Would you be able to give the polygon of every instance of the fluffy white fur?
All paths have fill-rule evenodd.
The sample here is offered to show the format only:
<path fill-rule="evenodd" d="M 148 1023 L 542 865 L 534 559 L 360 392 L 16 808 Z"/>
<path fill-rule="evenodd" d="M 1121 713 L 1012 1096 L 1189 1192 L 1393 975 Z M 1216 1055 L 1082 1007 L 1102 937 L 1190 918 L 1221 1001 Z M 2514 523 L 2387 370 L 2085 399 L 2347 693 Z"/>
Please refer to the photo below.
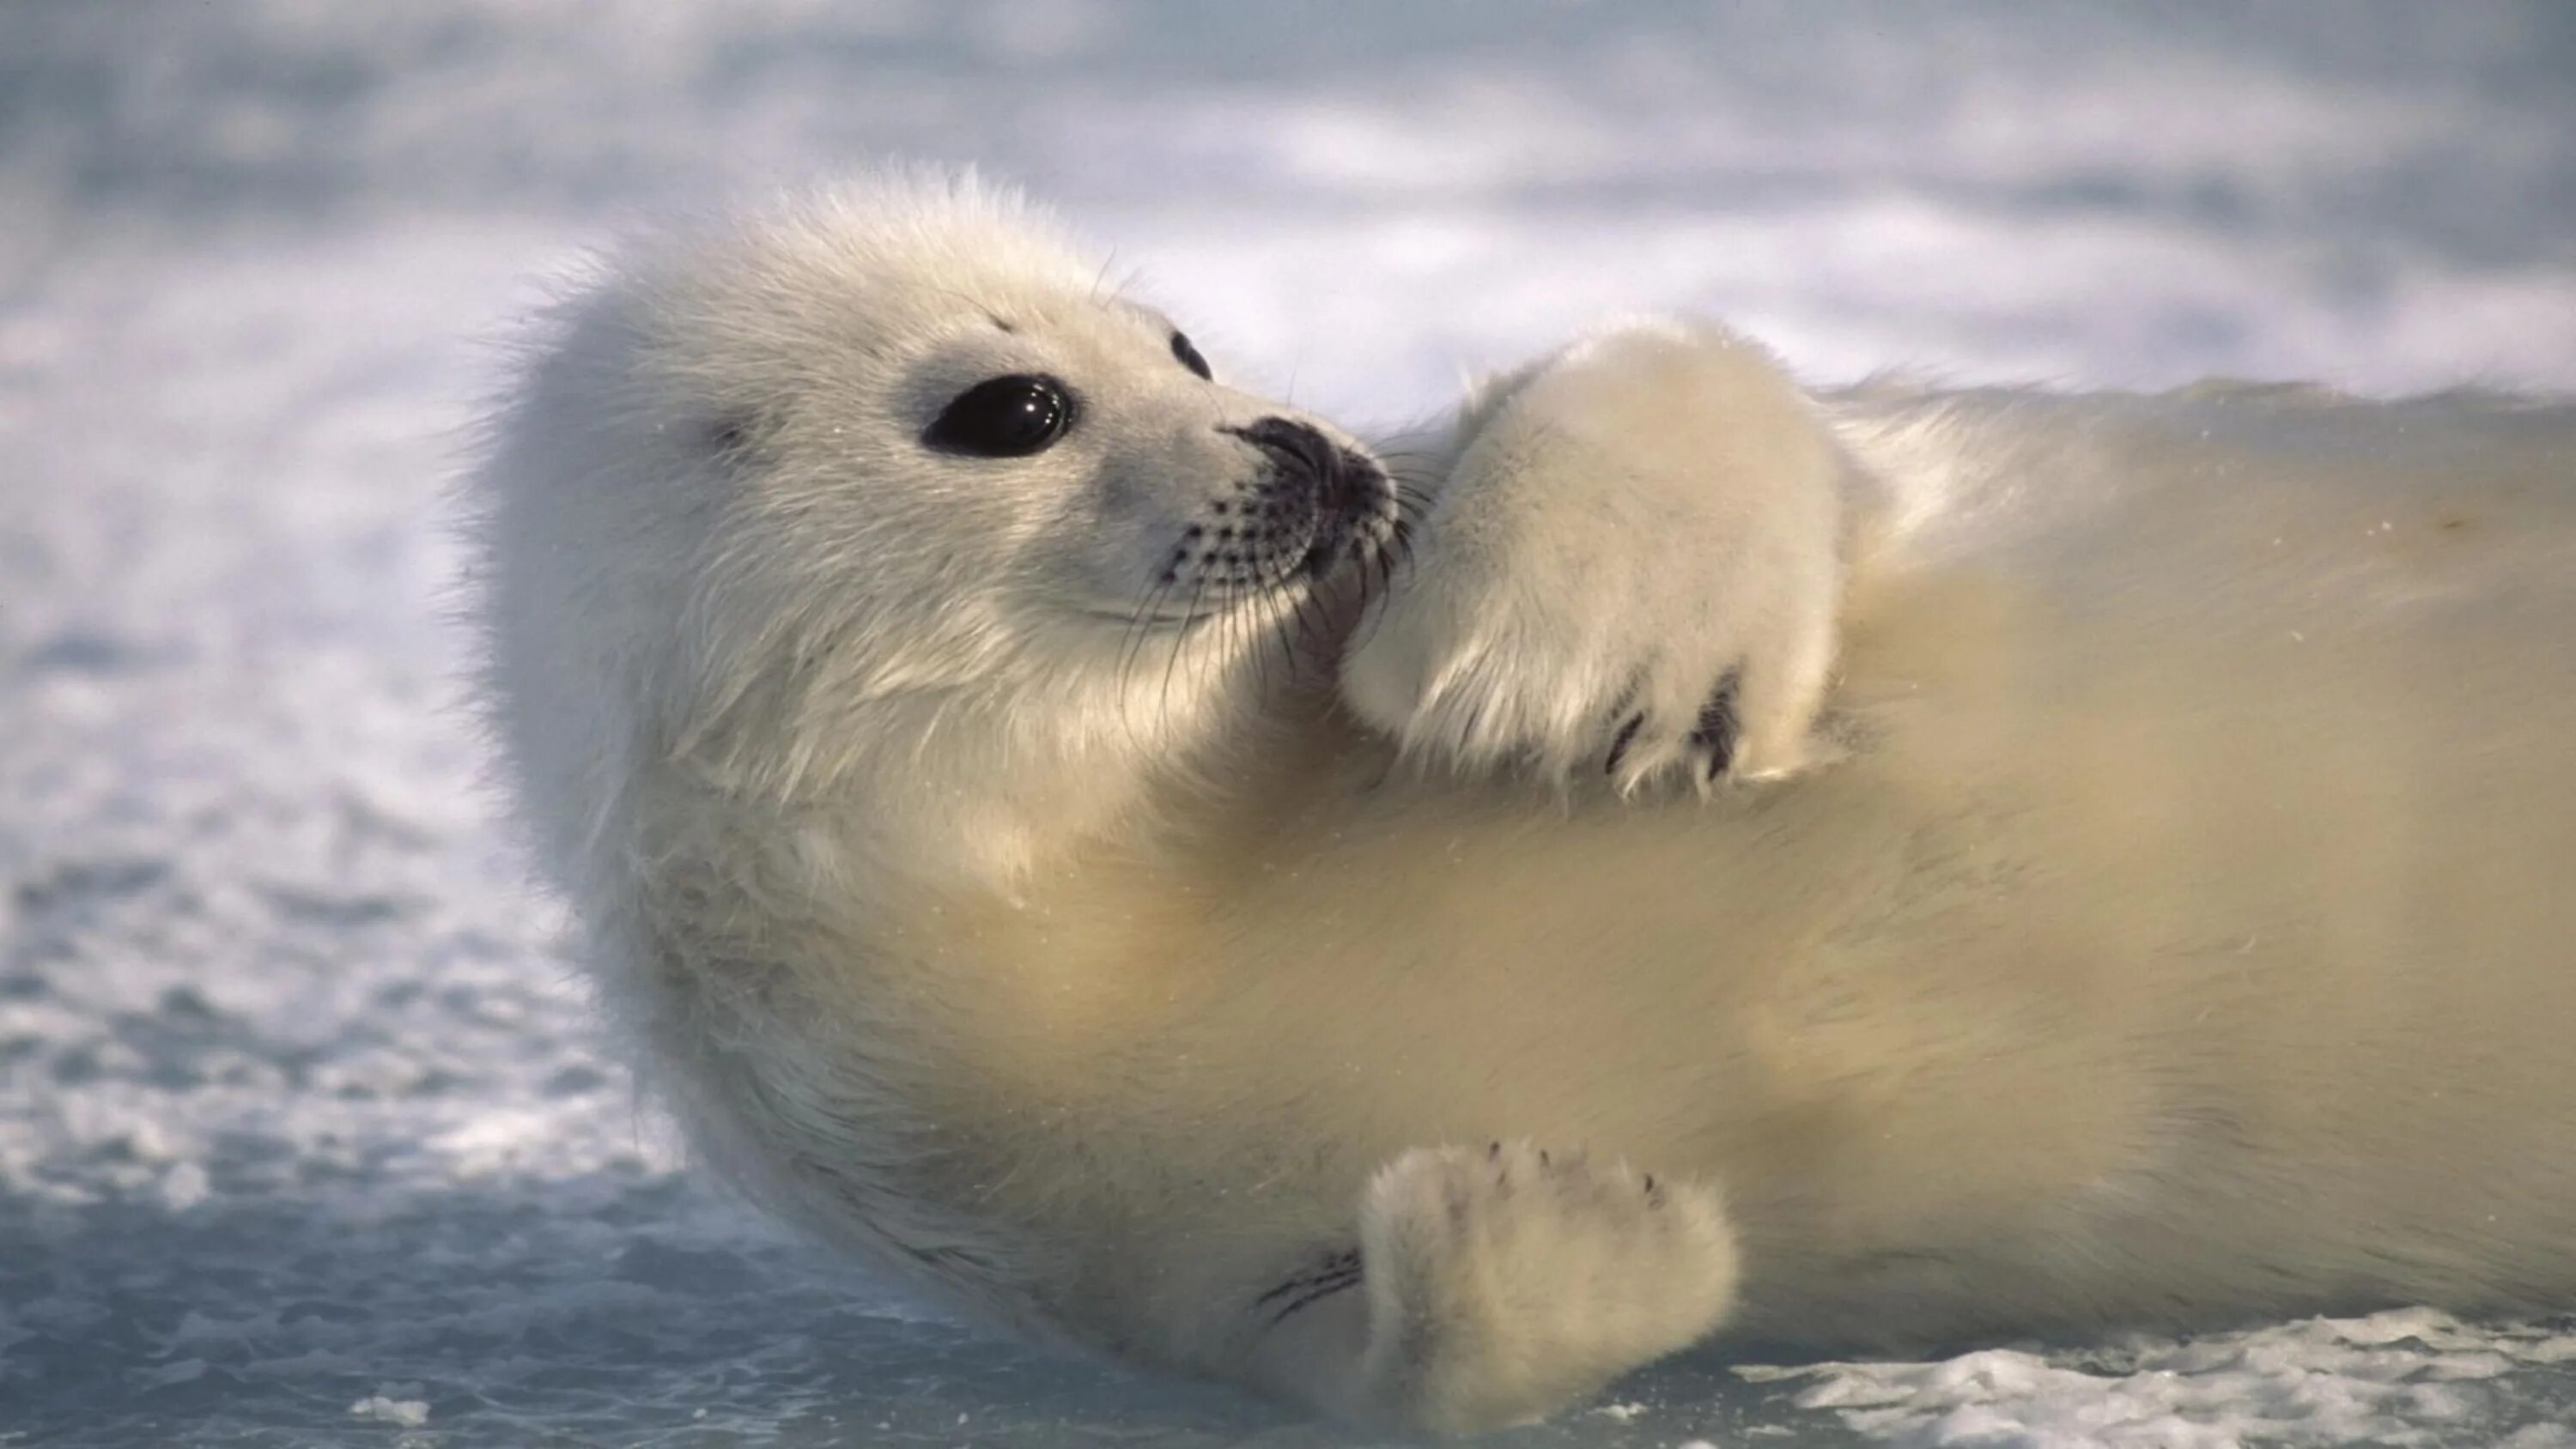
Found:
<path fill-rule="evenodd" d="M 1559 780 L 1584 770 L 1613 777 L 1624 792 L 1681 769 L 1705 786 L 1723 775 L 1774 778 L 1801 768 L 1816 749 L 1809 732 L 1830 673 L 1845 570 L 1877 499 L 1804 397 L 1761 346 L 1712 324 L 1647 321 L 1604 332 L 1477 387 L 1461 409 L 1441 488 L 1404 587 L 1375 597 L 1342 673 L 1342 693 L 1356 715 L 1417 753 L 1475 768 L 1522 763 Z"/>
<path fill-rule="evenodd" d="M 2095 399 L 1881 387 L 1811 406 L 1750 346 L 1714 329 L 1656 325 L 1588 342 L 1472 399 L 1409 570 L 1376 568 L 1414 502 L 1371 492 L 1352 508 L 1352 560 L 1295 574 L 1247 544 L 1259 586 L 1161 581 L 1269 462 L 1228 427 L 1295 415 L 1180 368 L 1160 317 L 1109 295 L 1016 203 L 960 185 L 885 181 L 631 251 L 568 308 L 501 420 L 482 484 L 495 713 L 540 840 L 593 933 L 598 980 L 706 1151 L 784 1211 L 1007 1323 L 1408 1430 L 1470 1431 L 1559 1410 L 1636 1364 L 1717 1332 L 1858 1346 L 2421 1301 L 2471 1308 L 2567 1304 L 2576 1292 L 2576 670 L 2576 418 L 2474 396 L 2385 405 L 2247 388 Z M 978 378 L 1037 369 L 1081 390 L 1081 420 L 1035 458 L 959 460 L 921 447 L 926 422 Z M 1703 778 L 1722 753 L 1741 780 L 1702 798 L 1656 781 Z M 1732 673 L 1730 749 L 1700 720 Z"/>

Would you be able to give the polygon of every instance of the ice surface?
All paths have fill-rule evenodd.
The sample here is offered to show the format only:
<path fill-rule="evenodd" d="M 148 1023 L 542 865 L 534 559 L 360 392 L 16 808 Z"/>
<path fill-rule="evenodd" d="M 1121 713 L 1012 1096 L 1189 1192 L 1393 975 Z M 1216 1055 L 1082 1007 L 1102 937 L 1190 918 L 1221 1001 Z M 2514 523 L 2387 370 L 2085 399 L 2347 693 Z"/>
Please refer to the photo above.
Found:
<path fill-rule="evenodd" d="M 1611 308 L 1692 306 L 1730 314 L 1826 380 L 1900 364 L 1965 376 L 2159 386 L 2210 373 L 2308 376 L 2379 391 L 2473 382 L 2576 389 L 2576 25 L 2556 6 L 2077 9 L 1298 4 L 571 4 L 132 0 L 0 7 L 0 1167 L 0 1445 L 1338 1445 L 1356 1441 L 1208 1390 L 1144 1381 L 984 1342 L 898 1303 L 688 1178 L 588 1036 L 554 908 L 523 885 L 458 706 L 445 486 L 529 284 L 626 216 L 900 153 L 980 161 L 1056 197 L 1227 371 L 1364 424 L 1436 409 L 1462 367 L 1510 359 Z M 1990 1347 L 1923 1364 L 1669 1364 L 1519 1445 L 2576 1443 L 2576 1324 L 2470 1325 L 2408 1311 L 2112 1345 Z"/>

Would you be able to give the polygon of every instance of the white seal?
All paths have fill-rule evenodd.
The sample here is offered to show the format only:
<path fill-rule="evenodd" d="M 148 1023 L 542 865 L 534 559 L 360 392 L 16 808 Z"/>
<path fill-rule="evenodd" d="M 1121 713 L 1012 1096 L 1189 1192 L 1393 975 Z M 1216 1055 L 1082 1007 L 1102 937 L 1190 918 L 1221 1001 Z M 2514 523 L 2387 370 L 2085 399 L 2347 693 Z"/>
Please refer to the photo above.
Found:
<path fill-rule="evenodd" d="M 705 1152 L 780 1210 L 999 1321 L 1404 1430 L 1473 1430 L 1549 1414 L 1646 1360 L 1716 1334 L 1875 1346 L 1969 1333 L 2082 1331 L 2414 1299 L 2465 1308 L 2566 1305 L 2576 1290 L 2576 669 L 2576 423 L 2566 411 L 2464 397 L 2381 405 L 2244 389 L 2096 399 L 1888 388 L 1812 401 L 1750 343 L 1701 324 L 1636 324 L 1581 343 L 1472 396 L 1434 464 L 1400 483 L 1330 424 L 1227 386 L 1163 315 L 1113 294 L 1018 202 L 961 183 L 895 179 L 630 249 L 564 311 L 500 419 L 479 481 L 494 715 L 537 838 L 586 925 L 600 989 Z"/>

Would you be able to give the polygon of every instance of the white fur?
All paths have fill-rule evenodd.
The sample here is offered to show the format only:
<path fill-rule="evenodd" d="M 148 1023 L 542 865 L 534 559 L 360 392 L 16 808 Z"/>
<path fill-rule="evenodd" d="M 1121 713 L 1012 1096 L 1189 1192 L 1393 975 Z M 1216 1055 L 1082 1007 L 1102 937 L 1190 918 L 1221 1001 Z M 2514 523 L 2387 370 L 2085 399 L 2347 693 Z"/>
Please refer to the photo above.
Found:
<path fill-rule="evenodd" d="M 1704 1332 L 1873 1345 L 1987 1331 L 2061 1332 L 2418 1299 L 2467 1308 L 2566 1305 L 2576 1293 L 2576 809 L 2576 423 L 2567 412 L 2467 397 L 2388 405 L 2224 388 L 2141 399 L 1877 388 L 1827 402 L 1835 447 L 1757 353 L 1715 332 L 1636 334 L 1561 359 L 1476 403 L 1450 491 L 1384 605 L 1392 685 L 1344 708 L 1334 678 L 1367 562 L 1132 626 L 1171 540 L 1261 463 L 1224 428 L 1284 410 L 1180 370 L 1157 316 L 1107 296 L 1020 205 L 971 186 L 885 181 L 629 252 L 567 309 L 503 418 L 481 481 L 495 716 L 540 839 L 591 931 L 600 987 L 708 1153 L 773 1203 L 893 1269 L 1023 1328 L 1409 1429 L 1471 1430 L 1546 1413 Z M 1763 788 L 1637 805 L 1585 770 L 1560 794 L 1509 771 L 1398 769 L 1408 748 L 1572 760 L 1635 669 L 1661 711 L 1742 659 L 1748 761 L 1797 762 L 1814 660 L 1839 659 L 1819 725 L 1849 753 Z M 1048 454 L 972 469 L 918 445 L 941 400 L 981 375 L 1043 367 L 1085 390 L 1084 423 Z M 1466 728 L 1439 701 L 1481 690 L 1508 723 Z M 1514 588 L 1522 569 L 1569 586 L 1562 618 Z M 1569 585 L 1628 574 L 1628 614 Z M 1836 637 L 1811 638 L 1821 579 Z"/>
<path fill-rule="evenodd" d="M 1555 780 L 1583 771 L 1614 776 L 1623 792 L 1680 769 L 1704 784 L 1727 772 L 1754 779 L 1791 774 L 1815 752 L 1809 733 L 1830 672 L 1849 541 L 1872 501 L 1816 409 L 1758 344 L 1710 323 L 1648 321 L 1605 332 L 1478 387 L 1463 408 L 1409 586 L 1375 598 L 1343 668 L 1343 694 L 1359 717 L 1415 752 L 1477 768 L 1524 761 Z"/>
<path fill-rule="evenodd" d="M 1635 1366 L 1687 1346 L 1712 1331 L 1732 1302 L 1738 1273 L 1734 1239 L 1718 1195 L 1704 1184 L 1657 1182 L 1622 1163 L 1595 1164 L 1578 1152 L 1553 1155 L 1524 1141 L 1484 1147 L 1419 1148 L 1404 1153 L 1372 1179 L 1360 1206 L 1359 1229 L 1370 1329 L 1364 1382 L 1380 1400 L 1360 1407 L 1375 1417 L 1439 1426 L 1473 1427 L 1539 1418 Z"/>

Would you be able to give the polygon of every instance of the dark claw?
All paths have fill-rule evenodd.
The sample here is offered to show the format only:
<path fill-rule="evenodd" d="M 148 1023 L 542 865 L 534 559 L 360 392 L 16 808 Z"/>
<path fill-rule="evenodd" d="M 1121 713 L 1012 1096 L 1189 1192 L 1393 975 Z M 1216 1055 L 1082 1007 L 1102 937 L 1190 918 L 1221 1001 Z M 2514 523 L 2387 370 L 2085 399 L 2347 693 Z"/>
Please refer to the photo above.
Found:
<path fill-rule="evenodd" d="M 1342 1250 L 1326 1256 L 1310 1269 L 1291 1276 L 1256 1300 L 1255 1308 L 1266 1308 L 1283 1299 L 1297 1300 L 1314 1290 L 1346 1286 L 1360 1276 L 1361 1262 L 1357 1250 Z M 1305 1304 L 1301 1301 L 1292 1301 L 1289 1307 L 1278 1314 L 1281 1318 Z"/>
<path fill-rule="evenodd" d="M 1706 751 L 1708 756 L 1706 779 L 1713 781 L 1729 766 L 1738 741 L 1741 726 L 1734 706 L 1740 682 L 1738 670 L 1730 670 L 1721 679 L 1699 713 L 1695 728 L 1687 739 L 1692 747 Z"/>
<path fill-rule="evenodd" d="M 1362 1268 L 1354 1255 L 1346 1261 L 1293 1285 L 1297 1292 L 1273 1312 L 1271 1324 L 1275 1327 L 1304 1308 L 1363 1282 Z"/>
<path fill-rule="evenodd" d="M 1619 765 L 1642 727 L 1644 716 L 1640 713 L 1631 716 L 1620 726 L 1613 739 L 1605 764 L 1605 776 L 1615 775 Z"/>

